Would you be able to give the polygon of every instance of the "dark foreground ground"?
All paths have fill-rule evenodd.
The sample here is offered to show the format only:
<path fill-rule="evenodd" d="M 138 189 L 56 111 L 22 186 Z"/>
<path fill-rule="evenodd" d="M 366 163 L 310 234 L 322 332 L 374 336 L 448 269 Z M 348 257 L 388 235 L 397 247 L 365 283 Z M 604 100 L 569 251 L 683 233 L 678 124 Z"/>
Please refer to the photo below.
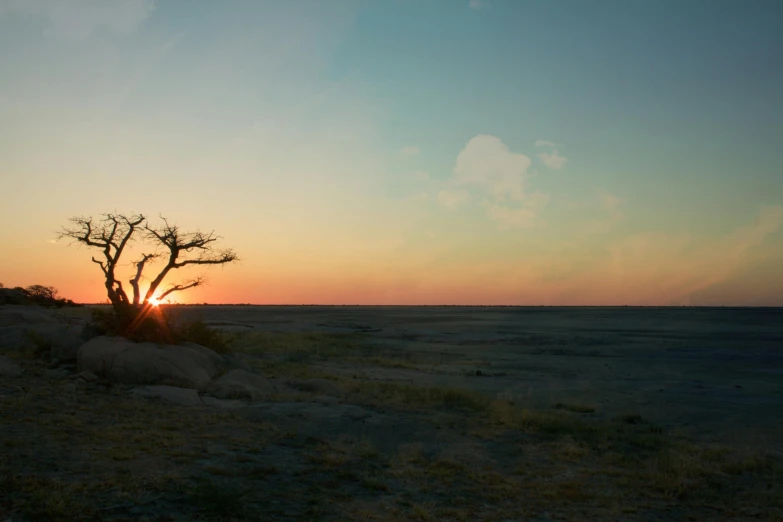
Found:
<path fill-rule="evenodd" d="M 123 387 L 106 383 L 76 385 L 67 378 L 48 378 L 44 363 L 16 354 L 27 374 L 0 387 L 0 521 L 7 512 L 15 520 L 783 520 L 783 424 L 783 310 L 767 309 L 288 307 L 192 306 L 168 310 L 174 318 L 201 319 L 233 336 L 229 348 L 251 367 L 267 376 L 282 392 L 267 401 L 233 409 L 179 406 L 130 396 Z"/>

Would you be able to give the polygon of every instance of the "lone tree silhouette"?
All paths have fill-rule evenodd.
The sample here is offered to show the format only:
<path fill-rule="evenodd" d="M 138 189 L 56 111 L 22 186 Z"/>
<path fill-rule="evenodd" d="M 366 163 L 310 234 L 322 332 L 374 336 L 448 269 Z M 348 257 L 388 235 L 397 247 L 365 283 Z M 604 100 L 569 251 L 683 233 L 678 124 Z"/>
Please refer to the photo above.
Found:
<path fill-rule="evenodd" d="M 220 238 L 213 232 L 184 232 L 161 216 L 163 224 L 157 227 L 150 226 L 146 217 L 140 214 L 129 215 L 109 213 L 101 215 L 97 220 L 92 217 L 74 217 L 69 220 L 72 226 L 63 228 L 57 237 L 71 239 L 81 244 L 98 249 L 102 252 L 102 258 L 92 257 L 92 261 L 98 264 L 104 276 L 107 295 L 119 320 L 127 326 L 151 306 L 151 298 L 161 300 L 173 293 L 202 285 L 205 280 L 201 276 L 171 285 L 156 296 L 156 293 L 170 271 L 191 265 L 222 265 L 239 260 L 233 249 L 218 249 L 215 244 Z M 132 297 L 129 297 L 117 273 L 121 258 L 130 243 L 139 239 L 150 249 L 134 262 L 136 274 L 128 281 L 132 289 Z M 139 284 L 148 261 L 160 258 L 165 263 L 159 273 L 152 279 L 146 292 L 141 296 Z"/>

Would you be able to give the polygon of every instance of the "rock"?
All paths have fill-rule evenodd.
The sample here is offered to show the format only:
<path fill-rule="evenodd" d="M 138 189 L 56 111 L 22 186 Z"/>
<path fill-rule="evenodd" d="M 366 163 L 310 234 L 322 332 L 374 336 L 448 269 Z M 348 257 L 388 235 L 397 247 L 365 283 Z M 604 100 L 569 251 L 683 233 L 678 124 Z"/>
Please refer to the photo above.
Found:
<path fill-rule="evenodd" d="M 253 372 L 253 368 L 248 364 L 247 360 L 247 356 L 243 354 L 227 354 L 223 356 L 223 357 L 226 362 L 228 367 L 232 369 L 239 369 L 244 370 L 249 372 Z"/>
<path fill-rule="evenodd" d="M 89 371 L 97 376 L 114 382 L 126 384 L 158 384 L 203 389 L 225 368 L 225 362 L 217 353 L 205 347 L 191 343 L 187 345 L 158 345 L 151 343 L 134 343 L 124 338 L 103 336 L 94 338 L 82 345 L 78 352 L 78 372 Z"/>
<path fill-rule="evenodd" d="M 292 387 L 305 392 L 342 398 L 345 392 L 329 380 L 317 378 L 311 378 L 313 379 L 289 380 L 288 383 Z"/>
<path fill-rule="evenodd" d="M 0 306 L 0 327 L 27 325 L 52 324 L 63 324 L 68 323 L 60 315 L 53 311 L 35 306 L 7 305 Z"/>
<path fill-rule="evenodd" d="M 44 377 L 51 379 L 62 379 L 70 376 L 70 372 L 61 368 L 57 368 L 55 369 L 48 369 L 44 371 Z"/>
<path fill-rule="evenodd" d="M 14 377 L 18 376 L 22 374 L 22 370 L 17 363 L 8 357 L 4 356 L 0 356 L 0 377 Z"/>
<path fill-rule="evenodd" d="M 207 387 L 204 393 L 220 399 L 249 399 L 252 401 L 259 401 L 275 393 L 275 388 L 267 379 L 260 375 L 240 369 L 236 369 L 228 372 Z"/>
<path fill-rule="evenodd" d="M 237 400 L 224 400 L 213 397 L 207 396 L 201 396 L 202 403 L 206 406 L 219 408 L 224 409 L 233 409 L 246 407 L 247 403 L 243 401 Z"/>
<path fill-rule="evenodd" d="M 97 382 L 100 378 L 93 373 L 88 371 L 82 371 L 75 377 L 82 379 L 86 382 Z"/>
<path fill-rule="evenodd" d="M 131 390 L 131 394 L 143 397 L 152 398 L 159 398 L 175 404 L 187 406 L 202 406 L 203 403 L 196 389 L 183 388 L 163 385 L 152 385 L 148 386 L 136 387 Z"/>
<path fill-rule="evenodd" d="M 20 350 L 30 349 L 52 358 L 57 359 L 63 362 L 76 361 L 78 350 L 84 341 L 81 337 L 81 327 L 73 325 L 50 323 L 42 324 L 19 324 L 11 326 L 0 327 L 0 352 L 12 350 Z"/>
<path fill-rule="evenodd" d="M 340 399 L 336 397 L 324 395 L 320 395 L 312 398 L 309 402 L 313 402 L 325 405 L 330 405 L 339 404 Z"/>

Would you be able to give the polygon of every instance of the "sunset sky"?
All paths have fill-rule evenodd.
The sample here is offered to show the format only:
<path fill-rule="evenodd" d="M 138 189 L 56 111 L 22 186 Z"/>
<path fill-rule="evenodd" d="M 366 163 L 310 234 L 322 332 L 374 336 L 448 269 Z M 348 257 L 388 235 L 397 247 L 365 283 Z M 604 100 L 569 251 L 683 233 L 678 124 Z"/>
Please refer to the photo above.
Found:
<path fill-rule="evenodd" d="M 105 301 L 101 270 L 89 260 L 95 252 L 53 239 L 69 217 L 115 211 L 165 217 L 186 229 L 215 230 L 240 255 L 241 263 L 204 271 L 209 286 L 176 295 L 180 302 L 244 303 L 610 305 L 783 305 L 783 2 L 752 0 L 314 0 L 310 1 L 0 0 L 0 280 L 5 286 L 52 285 L 74 301 Z"/>

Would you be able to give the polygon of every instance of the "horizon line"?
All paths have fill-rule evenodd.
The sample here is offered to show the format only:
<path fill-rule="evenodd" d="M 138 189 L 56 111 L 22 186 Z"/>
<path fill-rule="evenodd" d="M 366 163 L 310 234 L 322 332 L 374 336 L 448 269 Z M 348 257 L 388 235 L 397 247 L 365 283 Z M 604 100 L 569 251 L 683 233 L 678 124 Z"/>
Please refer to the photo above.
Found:
<path fill-rule="evenodd" d="M 783 304 L 779 305 L 734 305 L 730 304 L 724 305 L 619 305 L 615 304 L 599 305 L 541 305 L 519 304 L 511 305 L 495 304 L 491 305 L 477 304 L 317 304 L 313 303 L 291 304 L 273 304 L 235 303 L 205 303 L 161 303 L 157 306 L 244 306 L 267 307 L 392 307 L 405 308 L 417 307 L 422 308 L 426 307 L 435 308 L 774 308 L 783 308 Z M 102 302 L 100 303 L 76 303 L 85 306 L 111 306 L 111 303 Z"/>

